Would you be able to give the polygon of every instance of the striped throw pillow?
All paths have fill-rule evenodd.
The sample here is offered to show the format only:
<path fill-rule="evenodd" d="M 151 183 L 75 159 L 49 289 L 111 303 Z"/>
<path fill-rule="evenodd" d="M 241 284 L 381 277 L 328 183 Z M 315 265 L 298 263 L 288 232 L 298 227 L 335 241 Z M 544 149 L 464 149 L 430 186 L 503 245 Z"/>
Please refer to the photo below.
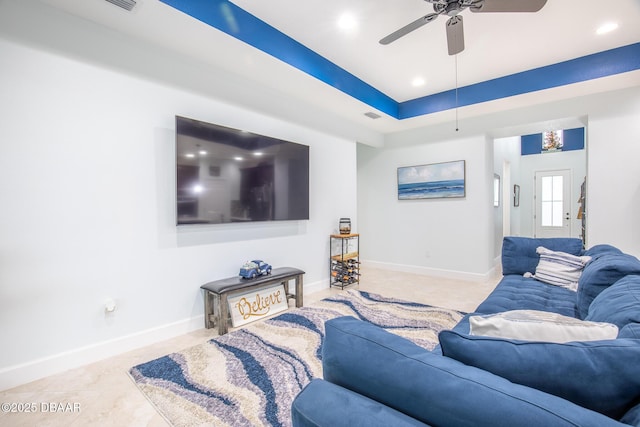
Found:
<path fill-rule="evenodd" d="M 575 291 L 577 291 L 578 281 L 586 264 L 591 260 L 591 256 L 577 256 L 562 252 L 553 251 L 539 245 L 536 251 L 540 257 L 534 276 L 530 274 L 524 274 L 528 277 L 533 277 L 538 280 L 550 284 L 566 288 Z"/>

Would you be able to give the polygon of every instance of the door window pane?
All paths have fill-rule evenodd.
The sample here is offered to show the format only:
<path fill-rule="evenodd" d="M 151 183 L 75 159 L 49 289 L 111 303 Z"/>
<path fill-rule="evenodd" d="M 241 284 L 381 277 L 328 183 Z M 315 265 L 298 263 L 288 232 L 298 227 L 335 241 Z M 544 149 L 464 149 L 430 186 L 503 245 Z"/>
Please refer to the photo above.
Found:
<path fill-rule="evenodd" d="M 542 202 L 541 209 L 541 222 L 542 226 L 550 226 L 552 223 L 552 205 L 549 203 Z"/>
<path fill-rule="evenodd" d="M 553 188 L 552 199 L 557 202 L 558 201 L 562 202 L 563 194 L 563 176 L 554 176 L 553 178 L 552 176 Z"/>
<path fill-rule="evenodd" d="M 542 184 L 541 188 L 542 192 L 541 196 L 543 202 L 546 201 L 552 200 L 552 187 L 553 189 L 552 182 L 552 178 L 554 178 L 550 176 L 548 177 L 542 177 Z"/>
<path fill-rule="evenodd" d="M 563 227 L 563 176 L 548 176 L 542 177 L 541 186 L 541 225 L 547 227 Z"/>
<path fill-rule="evenodd" d="M 552 226 L 555 227 L 562 227 L 563 225 L 562 213 L 563 203 L 562 201 L 554 201 L 552 211 L 553 211 L 552 218 Z"/>

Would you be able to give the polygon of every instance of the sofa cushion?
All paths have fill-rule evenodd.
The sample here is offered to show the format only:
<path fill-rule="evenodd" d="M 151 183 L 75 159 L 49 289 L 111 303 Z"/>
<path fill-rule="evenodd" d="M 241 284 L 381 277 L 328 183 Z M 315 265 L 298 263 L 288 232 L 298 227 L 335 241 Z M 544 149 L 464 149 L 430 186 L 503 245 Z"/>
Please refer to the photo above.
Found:
<path fill-rule="evenodd" d="M 538 265 L 536 266 L 534 278 L 545 283 L 566 288 L 575 291 L 584 266 L 591 260 L 591 256 L 578 256 L 558 251 L 553 251 L 541 246 L 536 249 L 540 257 Z M 525 273 L 526 277 L 531 273 Z"/>
<path fill-rule="evenodd" d="M 578 316 L 583 319 L 588 315 L 589 307 L 594 299 L 603 291 L 623 277 L 629 275 L 640 275 L 640 261 L 633 256 L 626 254 L 610 253 L 594 258 L 584 269 L 579 280 L 577 295 L 577 304 Z"/>
<path fill-rule="evenodd" d="M 618 338 L 640 339 L 640 323 L 630 323 L 626 325 L 619 331 Z"/>
<path fill-rule="evenodd" d="M 335 426 L 343 425 L 348 426 L 352 425 L 408 427 L 414 427 L 419 426 L 423 427 L 427 425 L 402 413 L 366 397 L 321 379 L 314 379 L 301 391 L 293 401 L 291 409 L 293 426 L 298 427 Z"/>
<path fill-rule="evenodd" d="M 616 419 L 625 414 L 640 396 L 640 366 L 637 362 L 640 358 L 640 346 L 637 340 L 620 339 L 588 342 L 574 342 L 563 344 L 539 342 L 529 342 L 465 335 L 450 331 L 444 331 L 439 334 L 441 348 L 444 355 L 503 377 L 515 383 L 529 386 L 566 399 L 579 405 L 602 413 Z"/>
<path fill-rule="evenodd" d="M 475 316 L 470 316 L 470 335 L 486 336 L 498 338 L 541 341 L 560 343 L 574 341 L 590 341 L 616 338 L 618 334 L 618 327 L 610 323 L 584 321 L 555 313 L 531 310 L 515 310 L 495 314 Z"/>
<path fill-rule="evenodd" d="M 636 275 L 630 275 L 622 278 L 609 287 L 604 290 L 593 300 L 588 309 L 588 314 L 584 320 L 599 322 L 607 322 L 615 324 L 621 328 L 630 323 L 640 323 L 640 276 Z"/>
<path fill-rule="evenodd" d="M 611 245 L 607 244 L 599 244 L 592 247 L 584 251 L 584 255 L 589 256 L 593 258 L 596 258 L 600 256 L 613 253 L 614 254 L 622 254 L 623 252 L 619 249 Z"/>
<path fill-rule="evenodd" d="M 626 413 L 620 420 L 622 423 L 637 427 L 640 427 L 640 404 L 637 404 Z"/>
<path fill-rule="evenodd" d="M 479 313 L 468 313 L 450 330 L 458 332 L 462 334 L 470 334 L 470 317 L 480 315 Z M 435 354 L 442 355 L 442 351 L 439 342 L 431 352 Z"/>
<path fill-rule="evenodd" d="M 435 355 L 401 337 L 388 332 L 370 323 L 350 317 L 340 317 L 325 322 L 325 340 L 323 346 L 323 375 L 326 380 L 375 400 L 428 424 L 452 427 L 485 426 L 529 427 L 535 425 L 561 427 L 592 427 L 623 426 L 618 422 L 560 398 L 529 387 L 519 385 L 480 369 L 465 365 L 451 358 Z"/>
<path fill-rule="evenodd" d="M 521 275 L 510 275 L 504 277 L 491 293 L 476 309 L 476 313 L 489 314 L 512 310 L 534 310 L 554 312 L 571 317 L 577 317 L 576 306 L 576 293 L 567 289 L 543 283 L 531 278 L 525 278 Z"/>
<path fill-rule="evenodd" d="M 576 238 L 534 238 L 509 236 L 503 238 L 502 255 L 502 263 L 503 275 L 509 275 L 513 274 L 522 275 L 527 272 L 534 272 L 539 260 L 539 256 L 536 250 L 540 245 L 554 251 L 559 251 L 575 255 L 581 255 L 583 246 L 581 240 Z"/>

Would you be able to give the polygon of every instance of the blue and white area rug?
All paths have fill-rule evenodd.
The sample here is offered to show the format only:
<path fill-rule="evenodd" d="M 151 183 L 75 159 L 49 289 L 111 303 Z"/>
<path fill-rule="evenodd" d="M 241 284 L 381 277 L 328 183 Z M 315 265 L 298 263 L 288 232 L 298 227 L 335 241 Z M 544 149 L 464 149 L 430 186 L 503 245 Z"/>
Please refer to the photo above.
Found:
<path fill-rule="evenodd" d="M 436 345 L 438 332 L 453 327 L 464 315 L 460 312 L 381 296 L 356 290 L 350 290 L 322 300 L 308 307 L 292 309 L 272 319 L 252 324 L 183 351 L 167 355 L 132 368 L 129 373 L 139 388 L 168 422 L 175 426 L 291 426 L 290 409 L 293 399 L 312 378 L 322 378 L 321 350 L 324 337 L 324 323 L 331 318 L 348 315 L 373 323 L 391 332 L 407 338 L 430 350 Z"/>

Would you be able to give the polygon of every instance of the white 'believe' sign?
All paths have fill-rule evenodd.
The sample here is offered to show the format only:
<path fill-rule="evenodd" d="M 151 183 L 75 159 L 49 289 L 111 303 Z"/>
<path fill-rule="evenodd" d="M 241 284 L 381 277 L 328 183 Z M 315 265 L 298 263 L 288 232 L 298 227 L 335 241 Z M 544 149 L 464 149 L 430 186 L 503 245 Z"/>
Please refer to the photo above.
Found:
<path fill-rule="evenodd" d="M 232 323 L 233 327 L 241 326 L 255 320 L 275 314 L 284 311 L 288 308 L 288 304 L 283 285 L 281 284 L 272 287 L 251 291 L 228 298 L 229 311 L 231 315 Z"/>

